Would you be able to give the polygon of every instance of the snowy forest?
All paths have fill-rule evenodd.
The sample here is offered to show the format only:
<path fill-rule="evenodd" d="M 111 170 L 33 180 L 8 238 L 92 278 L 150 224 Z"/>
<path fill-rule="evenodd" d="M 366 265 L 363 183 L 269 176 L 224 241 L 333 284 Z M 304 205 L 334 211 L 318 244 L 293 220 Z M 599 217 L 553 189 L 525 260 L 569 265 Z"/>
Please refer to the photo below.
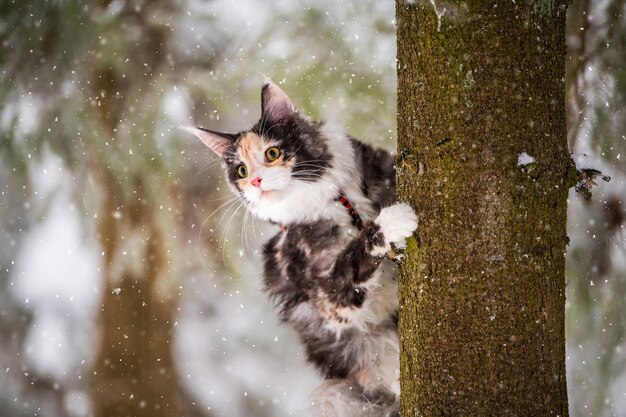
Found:
<path fill-rule="evenodd" d="M 230 192 L 218 160 L 198 141 L 177 126 L 200 125 L 228 133 L 251 127 L 260 116 L 260 87 L 267 76 L 287 91 L 302 113 L 340 125 L 353 136 L 393 152 L 396 148 L 396 10 L 392 1 L 157 0 L 7 1 L 0 2 L 0 298 L 0 417 L 211 416 L 309 416 L 310 393 L 322 380 L 306 362 L 294 332 L 279 323 L 272 302 L 261 293 L 260 247 L 277 229 L 248 216 L 240 205 L 230 205 Z M 599 169 L 612 180 L 593 188 L 591 199 L 570 189 L 568 211 L 566 271 L 566 364 L 570 416 L 626 416 L 626 213 L 623 200 L 626 193 L 626 2 L 619 0 L 573 0 L 567 8 L 565 94 L 569 148 L 577 161 Z"/>

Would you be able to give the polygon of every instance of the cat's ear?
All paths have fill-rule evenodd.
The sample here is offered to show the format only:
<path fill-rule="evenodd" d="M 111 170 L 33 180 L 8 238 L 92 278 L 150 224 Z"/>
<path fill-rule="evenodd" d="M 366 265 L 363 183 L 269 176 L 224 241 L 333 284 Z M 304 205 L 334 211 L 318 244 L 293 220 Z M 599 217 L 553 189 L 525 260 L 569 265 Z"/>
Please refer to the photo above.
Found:
<path fill-rule="evenodd" d="M 181 126 L 181 128 L 195 135 L 210 149 L 216 154 L 221 157 L 224 157 L 224 154 L 237 137 L 238 136 L 234 134 L 222 133 L 199 127 Z"/>
<path fill-rule="evenodd" d="M 263 86 L 261 95 L 262 101 L 262 115 L 264 119 L 279 122 L 286 122 L 293 121 L 297 115 L 297 110 L 285 92 L 268 80 Z"/>

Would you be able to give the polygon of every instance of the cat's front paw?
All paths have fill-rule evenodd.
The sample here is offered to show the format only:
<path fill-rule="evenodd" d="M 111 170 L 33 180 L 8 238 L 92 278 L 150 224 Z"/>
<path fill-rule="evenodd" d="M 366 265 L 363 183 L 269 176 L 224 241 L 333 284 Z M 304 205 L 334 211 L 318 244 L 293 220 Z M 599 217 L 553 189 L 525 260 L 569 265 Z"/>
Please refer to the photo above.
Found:
<path fill-rule="evenodd" d="M 387 245 L 391 243 L 402 244 L 417 228 L 418 224 L 417 217 L 414 211 L 408 204 L 400 203 L 382 209 L 375 221 L 380 227 Z"/>

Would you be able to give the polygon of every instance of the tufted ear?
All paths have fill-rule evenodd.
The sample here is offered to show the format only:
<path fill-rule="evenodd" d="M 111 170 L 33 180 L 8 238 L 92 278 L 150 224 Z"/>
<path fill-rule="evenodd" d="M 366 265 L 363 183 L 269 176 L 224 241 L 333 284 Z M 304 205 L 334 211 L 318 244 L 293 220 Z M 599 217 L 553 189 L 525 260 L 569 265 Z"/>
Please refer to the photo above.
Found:
<path fill-rule="evenodd" d="M 234 141 L 238 135 L 218 132 L 199 127 L 182 126 L 181 128 L 195 135 L 210 149 L 216 154 L 221 157 L 224 157 L 224 154 L 228 148 Z"/>
<path fill-rule="evenodd" d="M 262 117 L 267 120 L 271 120 L 277 122 L 285 122 L 293 120 L 297 115 L 297 110 L 284 91 L 270 81 L 268 81 L 263 85 L 261 94 L 262 102 Z"/>

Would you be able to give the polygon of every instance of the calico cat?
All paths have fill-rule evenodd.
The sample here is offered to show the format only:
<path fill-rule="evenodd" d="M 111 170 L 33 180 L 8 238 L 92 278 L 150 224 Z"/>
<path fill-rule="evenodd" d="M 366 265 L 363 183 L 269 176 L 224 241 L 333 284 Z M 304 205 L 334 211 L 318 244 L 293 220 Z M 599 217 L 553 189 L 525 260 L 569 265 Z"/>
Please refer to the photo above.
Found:
<path fill-rule="evenodd" d="M 291 325 L 298 333 L 311 363 L 323 374 L 327 381 L 314 392 L 313 404 L 319 415 L 331 417 L 376 416 L 399 416 L 399 352 L 397 328 L 398 308 L 395 264 L 386 257 L 392 244 L 402 244 L 417 227 L 417 216 L 407 204 L 395 204 L 395 159 L 389 152 L 373 148 L 329 127 L 326 123 L 309 119 L 298 112 L 286 94 L 277 86 L 268 81 L 262 88 L 262 116 L 258 123 L 248 130 L 233 134 L 221 133 L 202 128 L 185 128 L 198 136 L 215 154 L 223 159 L 227 178 L 233 192 L 244 200 L 248 210 L 259 218 L 279 225 L 281 230 L 265 244 L 263 253 L 265 291 L 276 301 L 282 321 Z"/>

